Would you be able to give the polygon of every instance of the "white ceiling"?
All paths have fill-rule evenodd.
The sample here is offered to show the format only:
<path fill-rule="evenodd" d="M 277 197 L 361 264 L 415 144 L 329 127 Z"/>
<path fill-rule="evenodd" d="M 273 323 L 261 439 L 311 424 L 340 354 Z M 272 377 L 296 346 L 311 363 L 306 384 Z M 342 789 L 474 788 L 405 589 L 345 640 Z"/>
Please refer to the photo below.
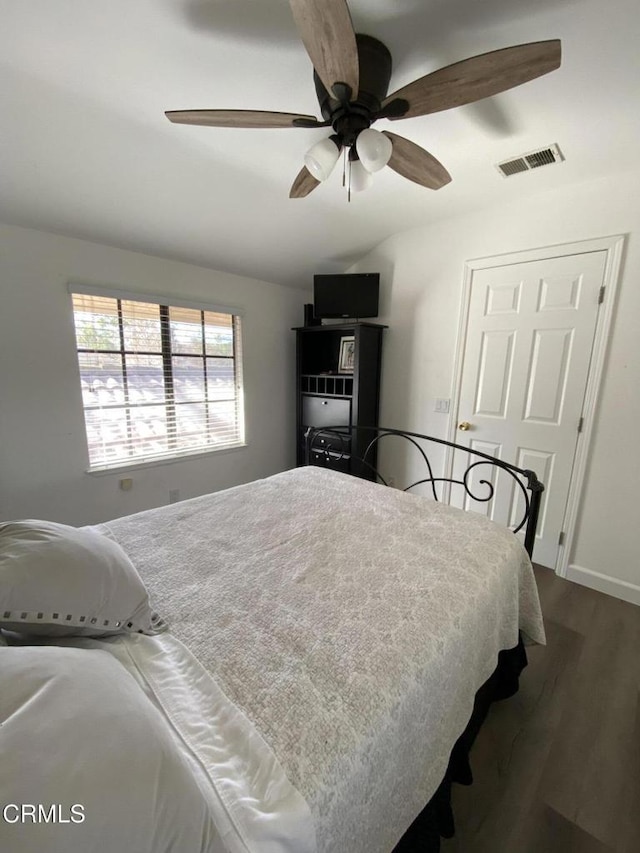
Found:
<path fill-rule="evenodd" d="M 388 169 L 374 176 L 374 187 L 347 202 L 338 170 L 306 199 L 290 200 L 287 194 L 308 147 L 327 133 L 327 129 L 241 130 L 181 126 L 168 123 L 163 110 L 209 108 L 263 109 L 319 115 L 309 60 L 295 30 L 287 0 L 54 0 L 0 0 L 1 132 L 0 219 L 290 285 L 308 287 L 314 272 L 341 269 L 392 233 L 566 184 L 636 168 L 640 134 L 640 9 L 637 0 L 350 0 L 354 28 L 383 40 L 395 59 L 390 91 L 444 65 L 497 48 L 543 39 L 562 38 L 564 60 L 560 70 L 484 102 L 420 118 L 378 123 L 419 143 L 443 162 L 454 181 L 436 193 L 417 186 Z M 567 162 L 503 179 L 494 163 L 557 142 Z"/>

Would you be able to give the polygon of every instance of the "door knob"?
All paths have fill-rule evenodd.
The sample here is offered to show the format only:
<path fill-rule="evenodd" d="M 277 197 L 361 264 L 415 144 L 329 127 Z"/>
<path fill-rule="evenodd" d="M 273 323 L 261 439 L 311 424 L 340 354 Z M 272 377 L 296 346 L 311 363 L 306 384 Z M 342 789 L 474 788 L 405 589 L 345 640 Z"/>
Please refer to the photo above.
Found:
<path fill-rule="evenodd" d="M 472 425 L 468 422 L 464 421 L 459 424 L 458 429 L 462 431 L 466 431 L 470 430 Z"/>

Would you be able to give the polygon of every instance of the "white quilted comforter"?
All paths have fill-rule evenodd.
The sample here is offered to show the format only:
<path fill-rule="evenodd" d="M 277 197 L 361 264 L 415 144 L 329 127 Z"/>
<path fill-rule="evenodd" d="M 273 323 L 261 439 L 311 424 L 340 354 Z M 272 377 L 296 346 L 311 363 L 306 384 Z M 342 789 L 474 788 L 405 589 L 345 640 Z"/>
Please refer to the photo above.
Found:
<path fill-rule="evenodd" d="M 475 692 L 495 668 L 499 650 L 516 646 L 519 628 L 530 641 L 544 643 L 544 633 L 535 583 L 528 557 L 514 534 L 478 516 L 320 468 L 302 468 L 222 492 L 113 521 L 99 528 L 117 540 L 131 557 L 147 585 L 155 608 L 169 621 L 172 633 L 188 647 L 231 701 L 242 711 L 274 753 L 292 785 L 304 796 L 314 820 L 318 853 L 389 853 L 434 792 L 444 774 L 451 747 L 468 722 Z"/>

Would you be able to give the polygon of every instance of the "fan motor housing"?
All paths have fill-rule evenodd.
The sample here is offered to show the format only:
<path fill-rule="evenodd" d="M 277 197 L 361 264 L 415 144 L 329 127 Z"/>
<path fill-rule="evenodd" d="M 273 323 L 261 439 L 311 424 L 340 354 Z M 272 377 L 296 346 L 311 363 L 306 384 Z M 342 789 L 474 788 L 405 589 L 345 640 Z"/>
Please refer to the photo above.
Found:
<path fill-rule="evenodd" d="M 335 130 L 344 140 L 344 144 L 350 144 L 360 131 L 369 126 L 375 119 L 375 114 L 381 109 L 381 103 L 387 95 L 392 71 L 392 58 L 390 52 L 383 43 L 373 37 L 363 34 L 356 34 L 359 66 L 359 91 L 356 97 L 347 104 L 342 103 L 329 93 L 314 69 L 314 82 L 322 116 L 327 121 L 331 122 Z"/>

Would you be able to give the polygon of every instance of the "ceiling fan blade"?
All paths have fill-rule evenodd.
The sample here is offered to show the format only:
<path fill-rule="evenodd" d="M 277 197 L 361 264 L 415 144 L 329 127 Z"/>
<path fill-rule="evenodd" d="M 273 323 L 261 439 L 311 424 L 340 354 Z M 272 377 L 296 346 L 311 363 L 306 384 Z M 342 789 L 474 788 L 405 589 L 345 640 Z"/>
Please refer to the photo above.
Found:
<path fill-rule="evenodd" d="M 382 132 L 391 140 L 393 147 L 392 154 L 388 166 L 404 177 L 425 187 L 436 190 L 442 187 L 451 181 L 451 177 L 443 165 L 432 155 L 418 145 L 403 137 L 387 131 Z"/>
<path fill-rule="evenodd" d="M 358 96 L 359 84 L 359 70 L 358 55 L 355 35 L 348 7 L 345 0 L 289 0 L 296 26 L 315 70 L 328 92 L 339 96 L 333 89 L 336 83 L 346 84 L 351 90 L 354 99 Z"/>
<path fill-rule="evenodd" d="M 310 194 L 320 183 L 308 170 L 305 165 L 296 177 L 291 188 L 289 195 L 290 198 L 301 198 Z"/>
<path fill-rule="evenodd" d="M 561 63 L 561 41 L 556 39 L 515 46 L 482 54 L 456 63 L 429 74 L 411 83 L 387 97 L 382 104 L 382 111 L 395 100 L 403 99 L 410 105 L 404 114 L 387 116 L 392 120 L 424 115 L 471 103 L 497 94 L 557 69 Z"/>
<path fill-rule="evenodd" d="M 281 128 L 301 126 L 305 127 L 322 126 L 326 123 L 318 122 L 315 117 L 295 113 L 243 110 L 186 110 L 182 111 L 168 111 L 164 113 L 171 122 L 182 124 L 221 127 L 244 128 Z"/>

